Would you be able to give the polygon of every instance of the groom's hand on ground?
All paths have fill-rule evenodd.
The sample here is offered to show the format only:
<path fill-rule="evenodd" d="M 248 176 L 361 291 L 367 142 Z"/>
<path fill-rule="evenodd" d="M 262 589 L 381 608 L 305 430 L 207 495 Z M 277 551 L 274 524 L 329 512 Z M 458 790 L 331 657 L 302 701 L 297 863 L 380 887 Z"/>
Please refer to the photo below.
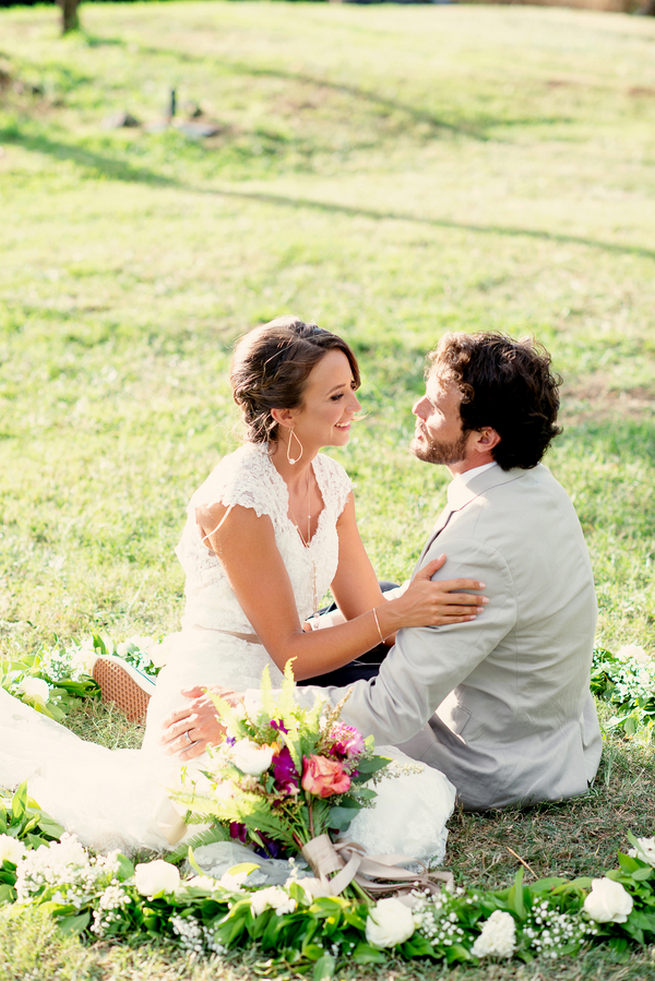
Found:
<path fill-rule="evenodd" d="M 188 706 L 174 713 L 165 721 L 161 742 L 167 752 L 184 761 L 190 760 L 203 754 L 208 746 L 215 746 L 222 742 L 226 731 L 220 723 L 216 708 L 205 687 L 196 686 L 190 689 L 183 690 L 181 694 L 191 700 Z M 217 693 L 227 700 L 236 693 L 219 689 Z"/>

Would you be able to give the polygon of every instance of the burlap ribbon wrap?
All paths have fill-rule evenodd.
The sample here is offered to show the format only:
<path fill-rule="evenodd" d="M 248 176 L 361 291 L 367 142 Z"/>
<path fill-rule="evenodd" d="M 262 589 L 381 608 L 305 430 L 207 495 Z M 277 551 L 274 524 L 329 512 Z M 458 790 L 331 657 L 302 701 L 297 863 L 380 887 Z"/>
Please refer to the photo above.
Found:
<path fill-rule="evenodd" d="M 327 895 L 337 896 L 353 881 L 371 896 L 390 894 L 401 896 L 415 890 L 437 892 L 444 886 L 450 887 L 453 883 L 452 873 L 444 871 L 412 871 L 403 867 L 412 861 L 405 856 L 394 854 L 368 855 L 364 847 L 355 842 L 332 842 L 326 833 L 312 839 L 301 849 L 301 853 L 321 882 Z"/>

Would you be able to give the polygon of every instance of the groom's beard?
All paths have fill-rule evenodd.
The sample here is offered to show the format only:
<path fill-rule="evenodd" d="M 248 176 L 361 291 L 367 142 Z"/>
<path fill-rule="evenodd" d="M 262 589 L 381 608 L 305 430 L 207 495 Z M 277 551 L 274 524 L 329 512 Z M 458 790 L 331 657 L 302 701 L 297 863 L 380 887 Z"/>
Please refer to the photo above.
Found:
<path fill-rule="evenodd" d="M 410 448 L 416 457 L 421 461 L 448 466 L 459 462 L 464 458 L 466 451 L 466 444 L 468 433 L 463 433 L 456 441 L 444 441 L 434 440 L 430 441 L 426 433 L 422 430 L 424 439 L 420 440 L 415 436 L 410 444 Z"/>

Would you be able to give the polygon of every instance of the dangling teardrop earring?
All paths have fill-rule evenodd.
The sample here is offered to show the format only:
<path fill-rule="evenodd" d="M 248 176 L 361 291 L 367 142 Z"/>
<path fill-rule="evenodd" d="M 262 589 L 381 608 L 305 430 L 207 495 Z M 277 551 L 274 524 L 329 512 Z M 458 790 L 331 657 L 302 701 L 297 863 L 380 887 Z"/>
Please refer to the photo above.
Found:
<path fill-rule="evenodd" d="M 289 439 L 288 439 L 286 456 L 289 464 L 294 465 L 300 460 L 303 454 L 304 450 L 302 443 L 296 435 L 292 426 L 289 432 Z M 299 455 L 295 458 L 291 456 L 291 442 L 292 438 L 295 439 L 299 449 Z"/>

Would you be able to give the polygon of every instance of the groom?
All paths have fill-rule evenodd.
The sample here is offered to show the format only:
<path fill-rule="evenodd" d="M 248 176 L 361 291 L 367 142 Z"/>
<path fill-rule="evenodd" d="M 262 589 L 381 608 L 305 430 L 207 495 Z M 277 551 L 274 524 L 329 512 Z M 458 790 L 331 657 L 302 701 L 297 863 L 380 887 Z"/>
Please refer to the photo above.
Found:
<path fill-rule="evenodd" d="M 354 683 L 341 718 L 382 743 L 399 745 L 407 754 L 443 771 L 452 780 L 465 809 L 482 809 L 570 797 L 585 792 L 596 774 L 601 752 L 600 730 L 588 684 L 596 618 L 596 605 L 591 567 L 580 525 L 568 496 L 539 460 L 557 433 L 558 382 L 551 373 L 549 355 L 535 346 L 492 333 L 446 335 L 431 355 L 425 394 L 413 407 L 417 420 L 412 449 L 419 460 L 446 466 L 453 478 L 448 489 L 448 504 L 438 519 L 418 561 L 417 569 L 445 552 L 448 560 L 437 576 L 477 578 L 485 582 L 489 604 L 477 619 L 451 626 L 401 629 L 376 678 Z M 328 687 L 320 692 L 335 704 L 346 694 L 346 688 Z M 298 700 L 313 701 L 317 688 L 298 688 Z"/>
<path fill-rule="evenodd" d="M 596 774 L 602 743 L 589 681 L 597 609 L 590 561 L 578 520 L 567 494 L 539 461 L 557 433 L 558 382 L 551 373 L 549 354 L 533 345 L 492 333 L 446 335 L 431 355 L 425 394 L 412 409 L 417 418 L 412 450 L 421 461 L 447 466 L 453 478 L 448 488 L 448 505 L 439 517 L 418 561 L 417 569 L 444 552 L 448 560 L 437 576 L 474 577 L 485 581 L 489 604 L 476 620 L 450 626 L 401 629 L 375 680 L 354 684 L 342 717 L 379 741 L 400 745 L 405 752 L 445 772 L 455 785 L 464 808 L 475 809 L 564 798 L 585 792 Z M 329 687 L 330 700 L 336 702 L 345 691 Z"/>

